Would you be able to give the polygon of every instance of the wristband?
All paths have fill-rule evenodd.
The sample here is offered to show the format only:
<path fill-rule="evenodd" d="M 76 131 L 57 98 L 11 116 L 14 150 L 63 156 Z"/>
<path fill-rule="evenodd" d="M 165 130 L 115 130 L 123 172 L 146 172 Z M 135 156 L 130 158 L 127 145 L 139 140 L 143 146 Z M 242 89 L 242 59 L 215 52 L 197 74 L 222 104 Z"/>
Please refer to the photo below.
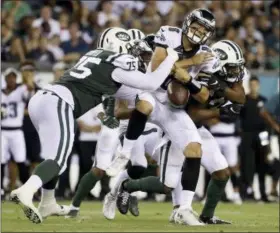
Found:
<path fill-rule="evenodd" d="M 202 87 L 200 83 L 192 78 L 191 78 L 189 82 L 183 85 L 185 88 L 189 90 L 191 94 L 196 94 L 200 92 Z"/>

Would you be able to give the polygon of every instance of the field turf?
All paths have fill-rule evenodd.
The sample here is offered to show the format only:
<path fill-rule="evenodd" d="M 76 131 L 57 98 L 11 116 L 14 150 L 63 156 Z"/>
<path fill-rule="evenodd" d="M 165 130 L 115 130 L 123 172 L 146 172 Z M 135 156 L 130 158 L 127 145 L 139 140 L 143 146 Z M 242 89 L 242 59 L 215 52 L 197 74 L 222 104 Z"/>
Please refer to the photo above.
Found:
<path fill-rule="evenodd" d="M 82 206 L 80 218 L 74 219 L 66 219 L 63 217 L 50 217 L 41 224 L 36 225 L 28 221 L 21 211 L 20 207 L 10 202 L 4 202 L 2 205 L 1 223 L 2 232 L 181 232 L 270 232 L 279 232 L 279 203 L 275 204 L 264 204 L 248 203 L 238 206 L 231 204 L 220 204 L 217 210 L 217 215 L 222 218 L 233 221 L 233 225 L 217 225 L 198 227 L 192 227 L 172 224 L 167 221 L 171 210 L 171 203 L 139 202 L 140 210 L 140 216 L 136 218 L 130 215 L 124 216 L 118 213 L 114 221 L 109 221 L 104 218 L 102 214 L 102 204 L 99 202 L 84 202 Z M 197 212 L 201 212 L 202 204 L 195 204 L 194 208 Z"/>

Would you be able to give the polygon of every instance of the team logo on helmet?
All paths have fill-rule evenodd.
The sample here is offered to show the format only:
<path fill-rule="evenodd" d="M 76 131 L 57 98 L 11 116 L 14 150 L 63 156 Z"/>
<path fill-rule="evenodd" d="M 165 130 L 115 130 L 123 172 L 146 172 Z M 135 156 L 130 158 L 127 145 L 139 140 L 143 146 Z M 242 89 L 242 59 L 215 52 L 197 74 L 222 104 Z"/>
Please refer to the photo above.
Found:
<path fill-rule="evenodd" d="M 214 49 L 214 50 L 217 54 L 220 60 L 224 60 L 228 59 L 228 55 L 222 50 L 218 48 Z"/>
<path fill-rule="evenodd" d="M 124 32 L 118 32 L 117 31 L 116 36 L 119 40 L 127 42 L 130 41 L 131 38 L 130 38 L 129 34 L 128 34 Z"/>

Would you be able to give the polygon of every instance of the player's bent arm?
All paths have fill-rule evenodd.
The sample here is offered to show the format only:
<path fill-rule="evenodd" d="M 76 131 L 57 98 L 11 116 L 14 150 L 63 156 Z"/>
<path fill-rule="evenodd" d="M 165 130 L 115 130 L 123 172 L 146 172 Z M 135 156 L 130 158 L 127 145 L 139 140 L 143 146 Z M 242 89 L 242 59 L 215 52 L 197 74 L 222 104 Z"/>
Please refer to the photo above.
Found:
<path fill-rule="evenodd" d="M 204 86 L 202 86 L 200 90 L 197 94 L 192 94 L 193 98 L 197 100 L 198 102 L 202 103 L 206 103 L 208 99 L 210 94 L 208 88 L 207 88 Z"/>
<path fill-rule="evenodd" d="M 174 77 L 183 84 L 183 85 L 190 93 L 193 97 L 194 99 L 203 104 L 204 103 L 208 100 L 210 94 L 208 88 L 207 88 L 199 83 L 196 79 L 192 78 L 186 70 L 175 66 L 175 75 Z"/>
<path fill-rule="evenodd" d="M 226 87 L 225 92 L 225 97 L 232 102 L 241 104 L 245 104 L 246 100 L 246 97 L 245 92 L 243 87 L 242 82 L 237 82 L 239 83 L 235 83 L 232 88 Z"/>
<path fill-rule="evenodd" d="M 113 71 L 112 76 L 113 80 L 117 82 L 125 85 L 130 87 L 137 88 L 142 90 L 153 91 L 159 88 L 171 71 L 175 62 L 178 60 L 178 56 L 176 52 L 173 50 L 169 50 L 168 55 L 156 70 L 152 72 L 148 73 L 143 73 L 139 71 L 135 70 L 136 71 L 130 71 L 124 70 L 120 68 L 117 68 Z"/>
<path fill-rule="evenodd" d="M 156 70 L 165 59 L 167 57 L 167 53 L 165 48 L 160 47 L 156 47 L 153 54 L 151 61 L 151 70 L 152 72 Z"/>
<path fill-rule="evenodd" d="M 189 110 L 188 108 L 188 113 L 191 118 L 194 122 L 198 122 L 208 120 L 214 118 L 218 118 L 220 116 L 220 112 L 219 109 L 206 109 L 194 108 L 190 108 Z"/>

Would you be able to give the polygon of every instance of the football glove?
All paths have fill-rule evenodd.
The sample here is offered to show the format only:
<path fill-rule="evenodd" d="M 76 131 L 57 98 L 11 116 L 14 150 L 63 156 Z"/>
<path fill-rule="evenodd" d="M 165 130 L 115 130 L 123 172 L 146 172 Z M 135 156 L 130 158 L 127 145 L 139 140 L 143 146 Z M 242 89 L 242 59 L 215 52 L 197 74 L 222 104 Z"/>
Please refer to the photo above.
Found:
<path fill-rule="evenodd" d="M 115 98 L 111 96 L 107 95 L 104 95 L 103 98 L 104 98 L 102 102 L 103 108 L 105 112 L 106 115 L 109 116 L 114 116 L 115 104 Z"/>
<path fill-rule="evenodd" d="M 102 119 L 101 117 L 100 119 L 103 125 L 107 126 L 109 128 L 113 129 L 119 127 L 119 120 L 115 117 L 105 115 Z"/>
<path fill-rule="evenodd" d="M 244 105 L 236 104 L 227 104 L 229 105 L 225 105 L 221 107 L 220 108 L 220 117 L 225 118 L 223 119 L 228 119 L 235 120 L 239 115 L 243 106 Z"/>
<path fill-rule="evenodd" d="M 105 115 L 101 118 L 100 119 L 103 125 L 104 125 L 110 128 L 117 128 L 119 125 L 119 120 L 114 116 L 115 106 L 115 98 L 111 96 L 105 95 L 104 94 L 104 98 L 102 102 L 102 103 L 105 113 Z"/>

